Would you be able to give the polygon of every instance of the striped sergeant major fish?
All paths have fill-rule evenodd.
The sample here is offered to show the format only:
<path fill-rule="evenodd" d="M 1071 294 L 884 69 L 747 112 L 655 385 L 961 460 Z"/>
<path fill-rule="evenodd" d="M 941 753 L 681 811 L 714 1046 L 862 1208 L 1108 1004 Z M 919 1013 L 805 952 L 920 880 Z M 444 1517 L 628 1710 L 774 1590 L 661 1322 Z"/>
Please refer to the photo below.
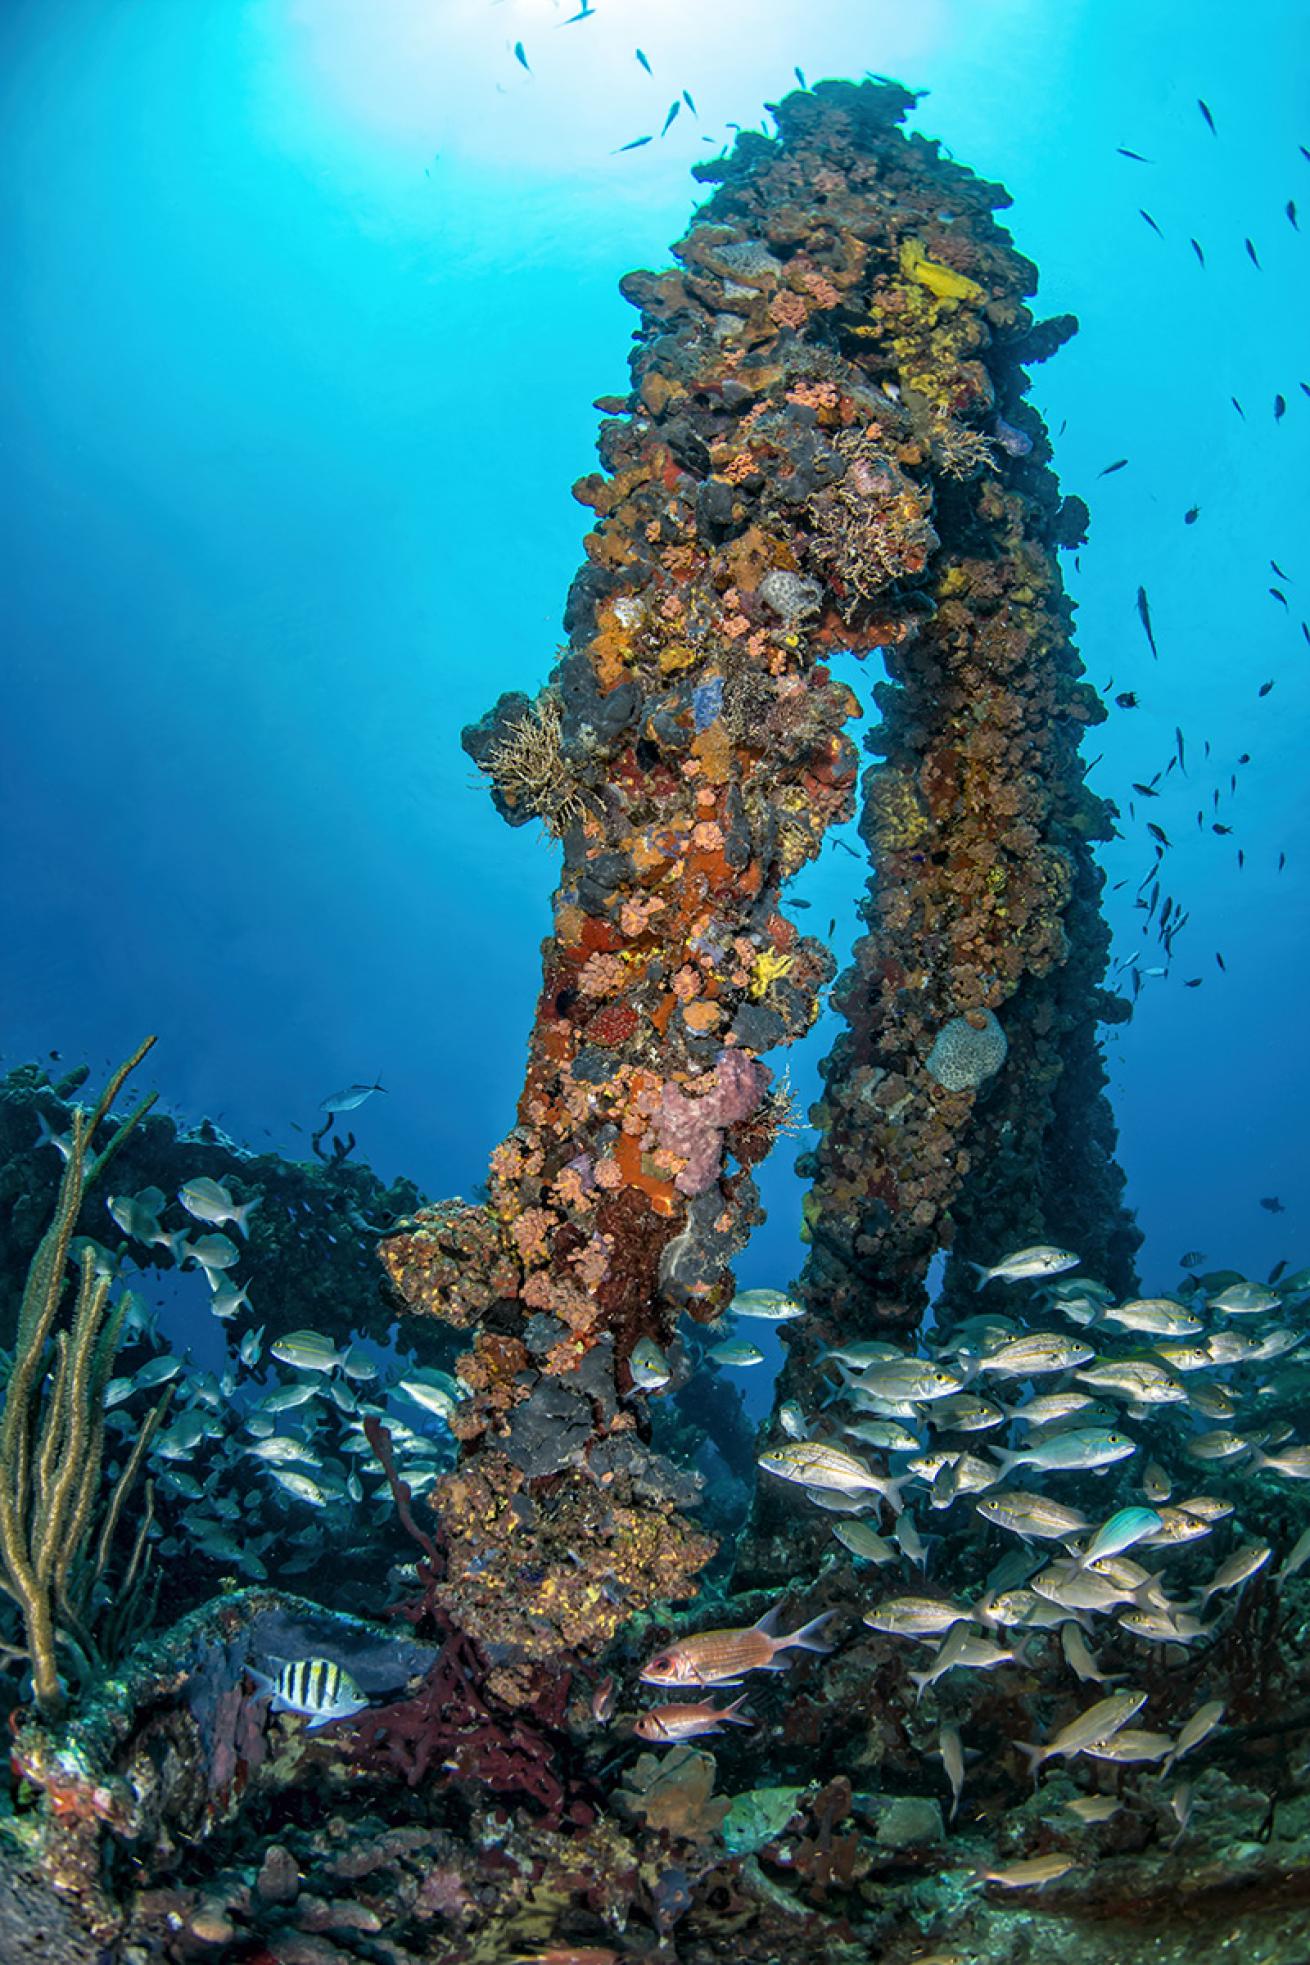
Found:
<path fill-rule="evenodd" d="M 308 1730 L 315 1730 L 333 1721 L 351 1716 L 368 1706 L 367 1699 L 350 1673 L 333 1660 L 312 1657 L 281 1663 L 275 1678 L 248 1667 L 247 1671 L 261 1693 L 272 1693 L 270 1711 L 293 1713 L 309 1719 Z"/>

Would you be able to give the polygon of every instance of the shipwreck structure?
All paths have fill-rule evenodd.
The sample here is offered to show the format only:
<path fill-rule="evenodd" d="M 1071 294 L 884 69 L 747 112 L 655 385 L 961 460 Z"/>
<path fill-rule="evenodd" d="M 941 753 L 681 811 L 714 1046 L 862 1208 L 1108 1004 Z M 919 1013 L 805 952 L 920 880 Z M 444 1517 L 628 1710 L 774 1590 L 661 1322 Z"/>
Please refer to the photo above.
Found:
<path fill-rule="evenodd" d="M 763 1058 L 807 1031 L 836 968 L 830 951 L 787 917 L 783 888 L 856 806 L 855 696 L 829 669 L 833 653 L 876 654 L 887 670 L 860 824 L 874 860 L 865 936 L 837 990 L 851 1027 L 830 1062 L 806 1210 L 808 1302 L 846 1330 L 915 1319 L 929 1261 L 962 1221 L 979 1249 L 1043 1210 L 1060 1227 L 1080 1194 L 1123 1274 L 1131 1249 L 1106 1122 L 1086 1123 L 1099 1092 L 1093 1026 L 1115 1006 L 1098 991 L 1105 950 L 1090 846 L 1109 831 L 1110 810 L 1082 785 L 1078 739 L 1105 714 L 1074 653 L 1054 551 L 1081 538 L 1085 509 L 1060 497 L 1039 418 L 1023 404 L 1024 364 L 1053 352 L 1075 323 L 1033 321 L 1034 271 L 992 216 L 1007 196 L 899 127 L 914 98 L 896 85 L 831 83 L 778 105 L 776 139 L 749 133 L 697 175 L 716 186 L 664 271 L 631 273 L 621 287 L 640 314 L 628 396 L 601 399 L 600 470 L 574 487 L 596 519 L 566 607 L 567 646 L 537 699 L 505 695 L 463 739 L 510 823 L 543 822 L 562 843 L 563 861 L 516 1127 L 493 1155 L 488 1202 L 424 1210 L 382 1245 L 389 1274 L 409 1305 L 470 1329 L 460 1373 L 475 1396 L 456 1418 L 467 1452 L 439 1498 L 448 1560 L 444 1606 L 515 1675 L 562 1653 L 597 1649 L 643 1604 L 688 1592 L 712 1545 L 682 1516 L 690 1479 L 650 1452 L 629 1362 L 639 1339 L 668 1345 L 680 1313 L 713 1320 L 731 1297 L 731 1261 L 760 1215 L 751 1171 L 787 1123 L 787 1100 Z"/>

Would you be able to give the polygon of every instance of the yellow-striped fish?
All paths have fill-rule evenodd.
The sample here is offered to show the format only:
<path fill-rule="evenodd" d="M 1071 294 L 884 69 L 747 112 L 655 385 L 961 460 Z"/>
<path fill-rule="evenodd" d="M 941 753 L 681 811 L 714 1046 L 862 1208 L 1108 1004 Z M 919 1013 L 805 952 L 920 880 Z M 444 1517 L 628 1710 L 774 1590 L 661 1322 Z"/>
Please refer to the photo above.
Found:
<path fill-rule="evenodd" d="M 352 1675 L 335 1661 L 318 1656 L 280 1663 L 275 1679 L 248 1667 L 248 1673 L 261 1691 L 272 1693 L 270 1711 L 295 1713 L 308 1719 L 308 1730 L 314 1730 L 333 1721 L 351 1716 L 364 1708 L 368 1702 Z"/>

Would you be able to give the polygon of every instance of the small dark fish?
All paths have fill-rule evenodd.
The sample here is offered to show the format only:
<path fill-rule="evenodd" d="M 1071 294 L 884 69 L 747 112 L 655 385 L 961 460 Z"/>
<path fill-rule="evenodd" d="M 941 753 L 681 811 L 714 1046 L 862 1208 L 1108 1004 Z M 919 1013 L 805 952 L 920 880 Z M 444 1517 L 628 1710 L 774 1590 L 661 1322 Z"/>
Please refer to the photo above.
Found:
<path fill-rule="evenodd" d="M 1280 874 L 1285 869 L 1286 863 L 1286 853 L 1280 851 L 1277 870 Z"/>
<path fill-rule="evenodd" d="M 1284 1258 L 1275 1263 L 1267 1278 L 1267 1284 L 1271 1287 L 1277 1283 L 1287 1268 L 1287 1259 Z"/>
<path fill-rule="evenodd" d="M 1105 467 L 1097 474 L 1098 479 L 1113 474 L 1125 468 L 1129 461 L 1127 458 L 1122 458 Z"/>
<path fill-rule="evenodd" d="M 1276 587 L 1272 585 L 1268 589 L 1269 594 L 1287 609 L 1288 603 L 1285 595 Z"/>
<path fill-rule="evenodd" d="M 514 57 L 527 72 L 531 73 L 530 66 L 525 51 L 523 42 L 519 41 L 514 44 Z"/>
<path fill-rule="evenodd" d="M 1216 787 L 1212 793 L 1212 800 L 1214 811 L 1218 811 L 1220 794 Z"/>
<path fill-rule="evenodd" d="M 1175 732 L 1176 753 L 1180 770 L 1186 773 L 1184 742 L 1183 734 L 1180 727 L 1176 727 Z"/>
<path fill-rule="evenodd" d="M 1206 263 L 1203 249 L 1199 242 L 1196 238 L 1192 237 L 1190 241 L 1191 246 L 1202 270 L 1204 270 Z"/>
<path fill-rule="evenodd" d="M 1133 999 L 1135 1002 L 1139 995 L 1142 987 L 1142 976 L 1139 969 L 1134 968 L 1132 975 L 1132 991 Z"/>
<path fill-rule="evenodd" d="M 836 919 L 834 916 L 829 925 L 828 938 L 830 941 L 835 932 Z"/>
<path fill-rule="evenodd" d="M 1139 214 L 1158 237 L 1164 238 L 1162 230 L 1151 214 L 1143 208 L 1139 208 Z"/>
<path fill-rule="evenodd" d="M 1210 109 L 1203 99 L 1197 98 L 1197 104 L 1198 108 L 1207 126 L 1213 135 L 1217 135 L 1217 129 Z"/>
<path fill-rule="evenodd" d="M 1306 642 L 1310 645 L 1310 625 L 1304 619 L 1300 623 L 1301 631 Z"/>
<path fill-rule="evenodd" d="M 1139 153 L 1119 145 L 1116 153 L 1130 160 L 1149 164 L 1152 161 Z"/>
<path fill-rule="evenodd" d="M 1237 852 L 1237 863 L 1240 870 L 1244 868 L 1245 860 L 1244 850 L 1239 848 Z"/>
<path fill-rule="evenodd" d="M 1287 404 L 1284 396 L 1279 392 L 1274 398 L 1274 418 L 1276 422 L 1281 421 L 1286 412 Z"/>
<path fill-rule="evenodd" d="M 1216 951 L 1215 959 L 1220 971 L 1226 973 L 1226 966 L 1222 954 Z"/>
<path fill-rule="evenodd" d="M 1198 810 L 1197 815 L 1197 823 L 1198 829 L 1203 829 L 1204 823 L 1204 814 L 1203 810 Z"/>
<path fill-rule="evenodd" d="M 1279 1197 L 1275 1196 L 1261 1197 L 1259 1204 L 1264 1210 L 1272 1214 L 1278 1214 L 1286 1211 L 1284 1205 Z"/>
<path fill-rule="evenodd" d="M 1285 209 L 1286 215 L 1293 228 L 1299 231 L 1299 225 L 1297 215 L 1297 208 L 1294 200 L 1289 200 L 1286 205 Z"/>
<path fill-rule="evenodd" d="M 636 59 L 647 73 L 653 75 L 653 70 L 647 57 L 642 49 L 638 48 L 634 51 Z"/>
<path fill-rule="evenodd" d="M 1303 157 L 1310 162 L 1310 150 L 1304 145 L 1298 144 L 1298 148 Z"/>
<path fill-rule="evenodd" d="M 1176 768 L 1177 760 L 1176 756 L 1171 756 L 1165 768 L 1164 773 L 1166 777 Z"/>
<path fill-rule="evenodd" d="M 1154 659 L 1158 659 L 1158 649 L 1153 632 L 1149 602 L 1144 586 L 1139 585 L 1136 597 L 1136 607 Z"/>
<path fill-rule="evenodd" d="M 1114 701 L 1119 708 L 1126 710 L 1135 709 L 1138 705 L 1138 696 L 1133 692 L 1124 692 L 1115 696 Z"/>
<path fill-rule="evenodd" d="M 1205 1252 L 1192 1250 L 1184 1253 L 1179 1259 L 1180 1267 L 1191 1270 L 1199 1267 L 1206 1260 Z"/>
<path fill-rule="evenodd" d="M 1239 401 L 1235 396 L 1231 396 L 1230 400 L 1240 417 L 1245 421 L 1245 413 Z"/>
<path fill-rule="evenodd" d="M 1237 759 L 1238 765 L 1247 765 L 1251 760 L 1251 754 L 1247 753 L 1241 753 Z"/>
<path fill-rule="evenodd" d="M 688 90 L 684 89 L 682 93 L 682 98 L 689 110 L 694 116 L 698 116 L 698 111 L 693 98 Z"/>
<path fill-rule="evenodd" d="M 1244 240 L 1245 250 L 1257 270 L 1261 270 L 1260 263 L 1256 250 L 1252 241 L 1248 236 Z"/>
<path fill-rule="evenodd" d="M 1184 987 L 1193 989 L 1202 985 L 1203 978 L 1199 977 L 1191 979 L 1184 980 Z"/>
<path fill-rule="evenodd" d="M 1258 690 L 1258 697 L 1263 698 L 1267 696 L 1275 685 L 1273 678 L 1263 683 Z"/>
<path fill-rule="evenodd" d="M 661 137 L 665 136 L 680 112 L 682 104 L 680 98 L 674 100 L 668 112 L 660 133 Z"/>
<path fill-rule="evenodd" d="M 1285 581 L 1290 581 L 1291 577 L 1287 575 L 1281 567 L 1271 557 L 1269 562 L 1272 569 L 1279 578 Z"/>
<path fill-rule="evenodd" d="M 1199 505 L 1188 509 L 1184 516 L 1184 523 L 1189 526 L 1194 525 L 1199 516 L 1200 509 Z"/>
<path fill-rule="evenodd" d="M 839 838 L 834 840 L 834 844 L 840 849 L 845 851 L 852 857 L 858 858 L 860 857 L 848 843 Z"/>
<path fill-rule="evenodd" d="M 1216 822 L 1212 824 L 1212 830 L 1216 835 L 1223 836 L 1230 836 L 1234 829 L 1231 827 Z"/>
<path fill-rule="evenodd" d="M 800 86 L 804 90 L 808 90 L 808 83 L 804 74 L 800 67 L 796 66 L 793 71 Z"/>
<path fill-rule="evenodd" d="M 1164 847 L 1170 847 L 1172 843 L 1169 839 L 1163 828 L 1154 822 L 1147 822 L 1147 832 Z"/>
<path fill-rule="evenodd" d="M 652 135 L 647 135 L 618 147 L 619 148 L 610 154 L 621 154 L 649 144 L 653 139 Z"/>
<path fill-rule="evenodd" d="M 1160 794 L 1149 785 L 1137 782 L 1133 782 L 1133 790 L 1145 797 L 1158 797 Z"/>
<path fill-rule="evenodd" d="M 808 909 L 812 906 L 812 902 L 796 897 L 791 899 L 789 904 L 793 908 Z"/>
<path fill-rule="evenodd" d="M 1116 892 L 1121 891 L 1127 884 L 1127 880 L 1124 879 L 1112 884 L 1111 891 Z"/>

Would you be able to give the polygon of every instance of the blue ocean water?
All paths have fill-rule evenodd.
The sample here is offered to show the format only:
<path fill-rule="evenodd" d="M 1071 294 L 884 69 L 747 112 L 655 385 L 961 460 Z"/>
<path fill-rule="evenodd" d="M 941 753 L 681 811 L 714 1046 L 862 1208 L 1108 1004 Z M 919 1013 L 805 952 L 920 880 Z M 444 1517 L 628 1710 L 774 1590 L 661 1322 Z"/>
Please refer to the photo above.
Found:
<path fill-rule="evenodd" d="M 624 388 L 632 315 L 616 288 L 627 268 L 663 264 L 698 195 L 688 171 L 798 79 L 889 73 L 926 92 L 912 123 L 1012 193 L 1015 243 L 1041 267 L 1040 312 L 1076 312 L 1081 334 L 1033 378 L 1065 489 L 1092 505 L 1090 543 L 1065 565 L 1090 680 L 1140 700 L 1089 736 L 1095 788 L 1121 805 L 1120 837 L 1104 850 L 1117 961 L 1162 962 L 1132 901 L 1152 858 L 1147 819 L 1168 831 L 1171 892 L 1190 916 L 1167 976 L 1147 976 L 1133 1022 L 1107 1039 L 1129 1194 L 1144 1229 L 1143 1284 L 1166 1288 L 1188 1248 L 1257 1276 L 1306 1250 L 1306 881 L 1310 847 L 1303 765 L 1310 673 L 1305 320 L 1310 293 L 1310 134 L 1299 10 L 1259 0 L 1234 18 L 1212 0 L 879 4 L 599 0 L 592 19 L 548 0 L 186 0 L 12 0 L 0 16 L 6 311 L 0 329 L 6 620 L 0 1041 L 4 1065 L 52 1052 L 99 1067 L 159 1030 L 152 1071 L 173 1111 L 212 1114 L 237 1139 L 302 1155 L 327 1093 L 380 1075 L 388 1089 L 353 1116 L 362 1154 L 438 1195 L 472 1191 L 513 1114 L 558 848 L 497 818 L 457 739 L 503 689 L 535 690 L 551 664 L 587 518 L 568 486 L 592 467 L 597 395 Z M 783 1283 L 799 1269 L 799 1184 L 783 1151 L 762 1173 L 769 1218 L 738 1269 L 744 1284 Z M 795 888 L 843 953 L 855 929 L 862 868 L 834 843 Z M 830 1013 L 789 1059 L 802 1105 L 838 1026 Z M 1167 768 L 1181 727 L 1186 754 L 1149 807 L 1130 788 Z M 1147 589 L 1160 659 L 1152 660 L 1134 603 Z M 865 702 L 876 675 L 846 666 Z"/>

